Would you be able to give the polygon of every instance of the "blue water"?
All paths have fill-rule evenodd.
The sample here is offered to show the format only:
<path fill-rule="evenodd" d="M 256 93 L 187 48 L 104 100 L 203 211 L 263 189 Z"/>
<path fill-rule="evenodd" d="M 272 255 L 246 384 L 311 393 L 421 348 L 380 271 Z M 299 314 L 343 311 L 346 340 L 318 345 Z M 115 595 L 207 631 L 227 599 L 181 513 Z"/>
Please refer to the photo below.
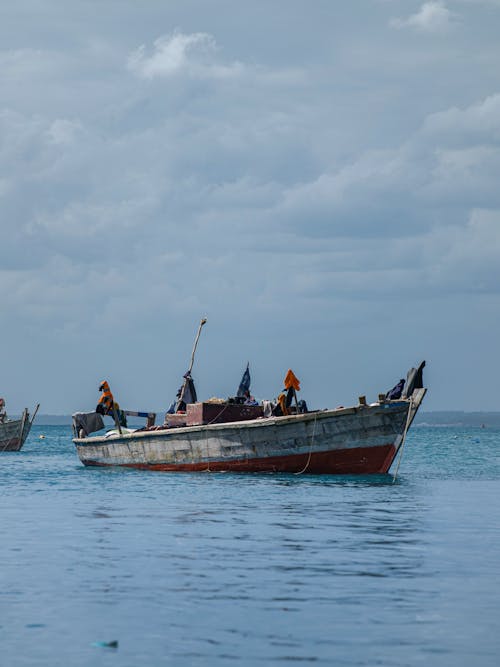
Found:
<path fill-rule="evenodd" d="M 376 666 L 498 665 L 500 661 L 500 518 L 500 430 L 419 427 L 409 433 L 396 484 L 390 476 L 342 477 L 278 475 L 178 474 L 83 468 L 76 456 L 68 427 L 35 427 L 22 452 L 0 455 L 0 664 L 9 667 L 32 665 L 39 667 L 156 667 L 160 665 L 277 665 L 303 663 Z M 118 648 L 104 646 L 116 639 Z"/>

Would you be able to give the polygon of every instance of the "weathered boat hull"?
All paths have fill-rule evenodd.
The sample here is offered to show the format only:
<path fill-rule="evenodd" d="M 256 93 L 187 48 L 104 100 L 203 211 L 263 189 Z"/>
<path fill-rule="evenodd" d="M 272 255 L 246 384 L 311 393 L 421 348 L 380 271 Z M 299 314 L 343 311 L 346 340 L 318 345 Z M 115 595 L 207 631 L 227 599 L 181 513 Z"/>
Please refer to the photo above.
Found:
<path fill-rule="evenodd" d="M 74 440 L 80 460 L 87 466 L 121 466 L 162 471 L 261 472 L 277 472 L 323 474 L 364 474 L 388 472 L 425 394 L 425 389 L 417 389 L 412 398 L 344 409 L 319 411 L 305 414 L 211 425 L 140 431 L 119 435 L 115 433 L 105 436 Z"/>
<path fill-rule="evenodd" d="M 0 423 L 0 452 L 19 451 L 24 444 L 29 434 L 31 428 L 31 424 L 27 410 L 25 410 L 21 419 L 15 420 L 9 420 L 3 423 Z"/>

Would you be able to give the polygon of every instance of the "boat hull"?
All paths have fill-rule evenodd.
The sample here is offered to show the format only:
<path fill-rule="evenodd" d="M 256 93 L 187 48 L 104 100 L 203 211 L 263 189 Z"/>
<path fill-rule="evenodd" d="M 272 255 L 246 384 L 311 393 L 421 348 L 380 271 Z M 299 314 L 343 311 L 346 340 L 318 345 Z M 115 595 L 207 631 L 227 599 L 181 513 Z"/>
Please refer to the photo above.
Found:
<path fill-rule="evenodd" d="M 29 434 L 31 427 L 27 412 L 24 418 L 17 420 L 10 420 L 0 424 L 0 453 L 4 452 L 19 451 L 24 444 Z"/>
<path fill-rule="evenodd" d="M 74 440 L 80 460 L 86 466 L 119 466 L 173 472 L 208 471 L 213 472 L 275 472 L 321 474 L 367 474 L 388 472 L 422 400 L 425 390 L 419 390 L 418 399 L 384 402 L 379 404 L 281 417 L 202 426 L 140 431 Z"/>
<path fill-rule="evenodd" d="M 352 450 L 339 450 L 327 452 L 314 453 L 310 456 L 305 454 L 297 455 L 285 455 L 272 457 L 219 461 L 207 461 L 196 463 L 169 463 L 165 462 L 151 463 L 130 462 L 119 464 L 111 464 L 95 460 L 84 461 L 85 465 L 94 466 L 120 465 L 126 467 L 166 472 L 198 472 L 277 473 L 342 474 L 362 474 L 387 473 L 397 451 L 391 444 L 382 447 L 372 448 L 360 448 Z"/>

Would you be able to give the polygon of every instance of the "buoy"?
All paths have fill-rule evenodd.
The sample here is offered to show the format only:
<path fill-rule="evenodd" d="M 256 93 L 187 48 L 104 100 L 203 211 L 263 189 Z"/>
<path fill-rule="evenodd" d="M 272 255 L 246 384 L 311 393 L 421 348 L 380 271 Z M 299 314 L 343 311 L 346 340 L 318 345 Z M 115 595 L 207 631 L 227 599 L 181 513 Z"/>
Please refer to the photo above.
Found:
<path fill-rule="evenodd" d="M 45 439 L 45 435 L 41 434 L 40 436 L 39 434 L 39 439 Z"/>

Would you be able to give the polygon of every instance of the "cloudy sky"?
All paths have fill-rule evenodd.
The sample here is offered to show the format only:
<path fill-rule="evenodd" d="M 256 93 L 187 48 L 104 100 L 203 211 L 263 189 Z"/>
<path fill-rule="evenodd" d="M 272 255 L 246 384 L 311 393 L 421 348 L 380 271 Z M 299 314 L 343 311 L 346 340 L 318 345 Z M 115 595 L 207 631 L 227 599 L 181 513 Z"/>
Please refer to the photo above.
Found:
<path fill-rule="evenodd" d="M 39 401 L 45 414 L 94 409 L 101 379 L 108 379 L 120 404 L 130 409 L 164 409 L 170 403 L 185 371 L 200 318 L 207 317 L 193 374 L 201 397 L 234 395 L 247 360 L 251 366 L 253 391 L 258 398 L 275 397 L 290 366 L 302 381 L 302 396 L 313 408 L 352 404 L 362 392 L 372 400 L 395 384 L 411 366 L 426 358 L 429 392 L 424 409 L 499 410 L 500 230 L 500 0 L 204 0 L 21 0 L 2 4 L 0 26 L 0 210 L 1 347 L 0 391 L 12 413 Z"/>

